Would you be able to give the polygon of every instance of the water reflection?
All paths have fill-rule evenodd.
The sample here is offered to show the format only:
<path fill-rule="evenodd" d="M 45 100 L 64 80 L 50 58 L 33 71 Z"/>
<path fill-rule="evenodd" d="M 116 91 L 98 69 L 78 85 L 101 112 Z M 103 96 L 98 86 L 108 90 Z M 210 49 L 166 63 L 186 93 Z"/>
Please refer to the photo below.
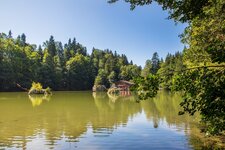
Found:
<path fill-rule="evenodd" d="M 118 97 L 115 101 L 105 93 L 77 92 L 55 92 L 51 98 L 35 97 L 28 97 L 26 93 L 0 93 L 0 148 L 6 148 L 15 147 L 27 149 L 34 148 L 38 142 L 39 149 L 49 149 L 47 148 L 60 149 L 87 148 L 88 143 L 91 149 L 102 145 L 101 149 L 109 149 L 118 148 L 115 146 L 124 146 L 127 148 L 135 148 L 135 146 L 141 144 L 143 148 L 153 148 L 161 145 L 160 142 L 166 142 L 168 147 L 175 148 L 181 144 L 182 149 L 191 149 L 193 145 L 188 144 L 190 130 L 197 128 L 193 125 L 195 122 L 194 118 L 187 116 L 178 116 L 180 97 L 178 94 L 173 95 L 168 93 L 162 92 L 155 98 L 137 103 L 134 96 L 122 97 Z M 153 137 L 152 141 L 168 137 L 171 141 L 156 141 L 151 143 L 151 136 Z M 117 145 L 125 138 L 127 142 Z M 29 101 L 33 102 L 31 106 Z M 183 141 L 179 141 L 180 137 Z M 72 147 L 67 147 L 72 144 Z M 31 107 L 33 106 L 40 106 L 38 107 Z M 178 141 L 177 143 L 172 140 Z"/>
<path fill-rule="evenodd" d="M 51 95 L 28 95 L 29 98 L 31 102 L 33 107 L 34 107 L 41 105 L 44 101 L 48 101 L 46 102 L 50 101 L 50 99 Z"/>
<path fill-rule="evenodd" d="M 115 93 L 107 93 L 107 95 L 112 102 L 114 102 L 118 99 L 128 100 L 133 99 L 135 98 L 131 91 L 120 91 L 119 94 Z M 94 93 L 93 95 L 98 95 L 98 93 Z M 95 96 L 94 97 L 95 99 Z"/>

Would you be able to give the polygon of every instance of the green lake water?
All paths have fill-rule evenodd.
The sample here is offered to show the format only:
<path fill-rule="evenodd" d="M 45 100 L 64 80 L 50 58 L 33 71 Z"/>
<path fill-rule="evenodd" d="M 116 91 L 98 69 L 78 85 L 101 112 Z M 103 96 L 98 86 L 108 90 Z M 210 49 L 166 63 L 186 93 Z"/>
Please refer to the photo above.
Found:
<path fill-rule="evenodd" d="M 127 96 L 115 97 L 109 96 L 105 93 L 94 94 L 91 92 L 54 92 L 51 97 L 39 97 L 41 96 L 30 97 L 25 93 L 0 93 L 0 149 L 30 149 L 35 150 L 56 149 L 60 150 L 75 149 L 88 149 L 93 150 L 100 149 L 136 149 L 140 150 L 149 149 L 200 149 L 202 145 L 195 136 L 197 122 L 197 118 L 186 115 L 178 116 L 179 106 L 181 99 L 180 95 L 161 91 L 156 98 L 143 101 L 139 103 L 136 102 L 135 96 Z"/>

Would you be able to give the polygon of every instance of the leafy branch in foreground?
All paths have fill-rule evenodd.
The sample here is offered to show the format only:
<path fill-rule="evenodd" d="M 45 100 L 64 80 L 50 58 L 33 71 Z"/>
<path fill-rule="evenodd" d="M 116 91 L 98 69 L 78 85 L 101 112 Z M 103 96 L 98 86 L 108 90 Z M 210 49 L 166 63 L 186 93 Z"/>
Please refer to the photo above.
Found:
<path fill-rule="evenodd" d="M 181 105 L 184 111 L 179 112 L 180 116 L 186 112 L 192 115 L 198 111 L 201 115 L 202 121 L 206 126 L 206 131 L 212 134 L 216 134 L 222 132 L 225 128 L 225 102 L 224 104 L 225 96 L 225 68 L 221 69 L 197 68 L 199 69 L 189 70 L 185 71 L 182 75 L 176 75 L 173 80 L 173 90 L 178 91 L 183 91 L 183 100 L 180 105 Z"/>
<path fill-rule="evenodd" d="M 152 2 L 156 2 L 160 5 L 162 6 L 163 10 L 168 10 L 170 15 L 168 18 L 170 19 L 174 19 L 176 21 L 183 22 L 187 22 L 199 15 L 203 15 L 203 10 L 205 6 L 209 5 L 209 0 L 107 0 L 109 4 L 110 3 L 113 3 L 119 1 L 123 1 L 130 4 L 130 9 L 133 10 L 134 10 L 136 6 L 150 5 Z"/>
<path fill-rule="evenodd" d="M 133 79 L 134 83 L 135 83 L 131 90 L 137 92 L 138 96 L 138 97 L 140 100 L 144 100 L 150 98 L 152 98 L 156 96 L 159 89 L 159 77 L 156 75 L 149 74 L 147 77 L 138 77 Z"/>

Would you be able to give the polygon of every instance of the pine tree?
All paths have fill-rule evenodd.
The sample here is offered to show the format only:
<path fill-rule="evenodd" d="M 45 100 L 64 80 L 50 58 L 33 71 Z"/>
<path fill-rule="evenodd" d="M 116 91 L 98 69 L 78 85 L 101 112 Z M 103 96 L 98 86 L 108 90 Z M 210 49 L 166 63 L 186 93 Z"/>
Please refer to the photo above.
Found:
<path fill-rule="evenodd" d="M 154 52 L 151 60 L 152 64 L 151 72 L 152 74 L 156 74 L 160 67 L 160 63 L 158 54 L 156 51 L 155 54 Z"/>
<path fill-rule="evenodd" d="M 24 46 L 26 45 L 26 35 L 23 33 L 21 36 L 21 45 Z"/>

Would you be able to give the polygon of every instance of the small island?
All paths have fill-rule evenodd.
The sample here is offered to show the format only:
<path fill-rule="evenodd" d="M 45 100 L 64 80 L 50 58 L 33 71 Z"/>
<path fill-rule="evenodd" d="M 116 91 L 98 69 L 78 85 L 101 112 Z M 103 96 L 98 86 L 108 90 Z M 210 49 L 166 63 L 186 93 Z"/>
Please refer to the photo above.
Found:
<path fill-rule="evenodd" d="M 28 94 L 28 95 L 39 94 L 50 95 L 51 94 L 51 90 L 48 86 L 45 90 L 42 86 L 41 83 L 38 83 L 34 82 L 33 81 L 32 86 L 29 91 Z"/>

